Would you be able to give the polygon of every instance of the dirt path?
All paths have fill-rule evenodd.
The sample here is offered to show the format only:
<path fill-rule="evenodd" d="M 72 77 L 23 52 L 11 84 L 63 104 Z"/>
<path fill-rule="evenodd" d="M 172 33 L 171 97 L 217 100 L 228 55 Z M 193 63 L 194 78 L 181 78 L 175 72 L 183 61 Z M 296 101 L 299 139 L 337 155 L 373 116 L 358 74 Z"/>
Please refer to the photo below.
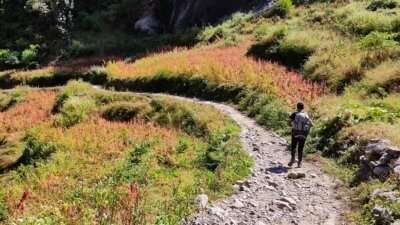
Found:
<path fill-rule="evenodd" d="M 245 147 L 255 160 L 255 165 L 251 176 L 245 181 L 235 184 L 235 194 L 225 199 L 220 200 L 210 205 L 193 217 L 191 221 L 183 222 L 187 225 L 215 225 L 220 224 L 243 225 L 287 225 L 291 224 L 306 225 L 336 225 L 343 224 L 342 219 L 343 202 L 338 199 L 336 181 L 324 174 L 318 166 L 306 161 L 300 169 L 286 167 L 289 157 L 286 141 L 275 134 L 257 125 L 255 121 L 247 117 L 232 107 L 222 104 L 178 97 L 173 98 L 189 100 L 193 102 L 211 105 L 232 118 L 242 128 L 241 139 Z M 288 173 L 303 173 L 307 177 L 298 179 L 288 179 Z"/>

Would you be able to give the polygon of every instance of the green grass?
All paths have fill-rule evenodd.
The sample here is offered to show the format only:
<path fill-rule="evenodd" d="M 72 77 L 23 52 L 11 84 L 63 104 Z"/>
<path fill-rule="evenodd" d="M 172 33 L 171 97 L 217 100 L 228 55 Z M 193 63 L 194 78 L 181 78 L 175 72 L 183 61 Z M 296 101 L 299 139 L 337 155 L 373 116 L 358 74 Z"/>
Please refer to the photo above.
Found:
<path fill-rule="evenodd" d="M 5 185 L 0 194 L 0 219 L 6 223 L 27 224 L 91 224 L 95 222 L 101 224 L 176 224 L 195 210 L 194 199 L 198 193 L 204 192 L 213 200 L 232 193 L 232 183 L 249 175 L 252 164 L 251 158 L 243 149 L 239 139 L 240 127 L 212 107 L 163 97 L 138 96 L 133 94 L 98 90 L 80 81 L 72 81 L 59 91 L 53 106 L 54 116 L 24 131 L 24 137 L 19 140 L 22 155 L 17 165 L 0 173 L 0 184 Z M 25 210 L 22 217 L 13 204 L 21 198 L 23 192 L 29 192 L 29 196 L 25 203 Z M 60 118 L 69 123 L 59 127 Z"/>

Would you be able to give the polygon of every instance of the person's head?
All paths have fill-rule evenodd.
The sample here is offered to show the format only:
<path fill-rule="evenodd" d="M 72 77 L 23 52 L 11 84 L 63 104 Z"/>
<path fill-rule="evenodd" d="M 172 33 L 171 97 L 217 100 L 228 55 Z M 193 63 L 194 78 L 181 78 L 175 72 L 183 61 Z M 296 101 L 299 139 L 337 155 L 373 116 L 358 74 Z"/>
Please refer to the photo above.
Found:
<path fill-rule="evenodd" d="M 300 102 L 298 102 L 297 105 L 297 109 L 300 113 L 303 109 L 304 111 L 304 103 Z"/>

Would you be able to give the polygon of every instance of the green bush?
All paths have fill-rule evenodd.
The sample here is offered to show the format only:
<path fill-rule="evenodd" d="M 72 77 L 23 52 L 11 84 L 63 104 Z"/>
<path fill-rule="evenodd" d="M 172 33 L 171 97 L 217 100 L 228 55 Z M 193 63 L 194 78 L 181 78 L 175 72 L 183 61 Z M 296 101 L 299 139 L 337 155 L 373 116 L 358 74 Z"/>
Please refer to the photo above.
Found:
<path fill-rule="evenodd" d="M 87 96 L 93 91 L 93 87 L 89 84 L 81 81 L 71 81 L 67 83 L 67 84 L 63 89 L 61 93 L 56 97 L 55 103 L 53 107 L 53 112 L 59 112 L 63 106 L 66 101 L 70 98 L 76 96 Z"/>
<path fill-rule="evenodd" d="M 271 17 L 272 16 L 287 17 L 285 16 L 289 15 L 293 8 L 293 5 L 291 0 L 278 0 L 277 4 L 276 2 L 275 4 L 268 13 L 267 16 Z"/>
<path fill-rule="evenodd" d="M 19 67 L 32 68 L 36 68 L 39 64 L 39 45 L 28 45 L 30 46 L 21 52 L 13 51 L 6 49 L 0 49 L 0 69 L 21 68 Z"/>
<path fill-rule="evenodd" d="M 154 110 L 152 114 L 152 119 L 156 121 L 160 124 L 167 125 L 183 129 L 186 133 L 200 137 L 207 135 L 209 131 L 206 125 L 203 121 L 195 116 L 196 113 L 187 106 L 189 105 L 170 103 L 162 100 L 154 99 L 151 103 Z"/>
<path fill-rule="evenodd" d="M 344 128 L 349 126 L 351 122 L 350 121 L 351 117 L 349 117 L 349 114 L 342 114 L 335 117 L 326 120 L 321 122 L 313 129 L 310 135 L 311 136 L 307 150 L 313 152 L 317 151 L 321 152 L 326 156 L 338 156 L 340 148 L 337 148 L 337 143 L 339 132 Z"/>
<path fill-rule="evenodd" d="M 34 68 L 39 66 L 39 45 L 30 45 L 29 48 L 26 49 L 22 51 L 21 56 L 21 63 L 26 67 L 30 68 Z"/>
<path fill-rule="evenodd" d="M 145 173 L 147 168 L 146 165 L 140 165 L 143 157 L 153 149 L 153 143 L 149 140 L 144 141 L 144 142 L 136 144 L 128 153 L 125 160 L 119 165 L 115 168 L 111 175 L 108 179 L 108 183 L 109 182 L 113 184 L 122 182 L 125 183 L 129 183 L 133 181 L 141 183 L 145 183 L 146 181 Z"/>
<path fill-rule="evenodd" d="M 151 108 L 149 104 L 145 103 L 138 103 L 122 102 L 118 102 L 112 104 L 106 108 L 103 114 L 103 116 L 109 120 L 114 121 L 127 121 L 131 120 L 135 118 L 140 114 L 144 114 L 150 112 Z"/>
<path fill-rule="evenodd" d="M 0 69 L 7 69 L 18 66 L 20 63 L 20 61 L 18 57 L 18 53 L 7 49 L 0 49 Z"/>
<path fill-rule="evenodd" d="M 375 11 L 379 9 L 392 9 L 396 8 L 399 4 L 400 3 L 395 0 L 374 0 L 368 5 L 367 9 L 371 11 Z"/>
<path fill-rule="evenodd" d="M 24 164 L 33 164 L 41 160 L 45 160 L 49 158 L 57 149 L 57 147 L 55 143 L 49 142 L 49 143 L 41 141 L 40 139 L 35 132 L 35 130 L 31 130 L 24 139 L 25 145 L 22 156 L 21 157 L 20 162 Z"/>
<path fill-rule="evenodd" d="M 88 118 L 88 114 L 94 109 L 96 105 L 94 100 L 92 98 L 88 97 L 70 97 L 64 104 L 61 109 L 60 114 L 56 117 L 55 121 L 56 125 L 59 125 L 68 128 L 83 121 Z"/>
<path fill-rule="evenodd" d="M 396 32 L 397 21 L 399 20 L 396 14 L 391 14 L 378 11 L 371 11 L 365 10 L 365 4 L 361 2 L 355 2 L 343 7 L 338 9 L 335 14 L 336 24 L 341 30 L 355 34 L 360 35 L 366 35 L 373 31 L 386 32 Z"/>
<path fill-rule="evenodd" d="M 255 36 L 257 40 L 267 42 L 271 42 L 280 40 L 284 38 L 288 33 L 288 27 L 285 25 L 273 25 L 266 23 L 262 23 L 262 24 L 258 26 L 254 29 L 253 34 Z"/>
<path fill-rule="evenodd" d="M 400 85 L 400 61 L 394 61 L 390 60 L 383 63 L 371 70 L 366 73 L 366 78 L 362 81 L 368 88 L 370 93 L 378 94 L 380 96 L 386 95 L 388 93 L 396 92 L 400 92 L 399 83 Z"/>
<path fill-rule="evenodd" d="M 347 85 L 355 81 L 361 80 L 364 75 L 364 70 L 362 64 L 365 55 L 357 48 L 350 44 L 339 43 L 341 44 L 335 44 L 320 48 L 308 59 L 304 66 L 304 73 L 307 78 L 314 81 L 325 82 L 330 89 L 338 93 L 342 93 Z"/>
<path fill-rule="evenodd" d="M 323 42 L 320 34 L 316 32 L 304 31 L 293 31 L 288 33 L 283 27 L 280 29 L 276 30 L 272 33 L 266 36 L 266 38 L 260 43 L 254 45 L 248 50 L 248 54 L 254 56 L 258 58 L 265 59 L 277 62 L 290 68 L 300 69 L 306 61 Z"/>
<path fill-rule="evenodd" d="M 203 163 L 209 170 L 214 172 L 218 177 L 216 181 L 212 183 L 210 188 L 216 190 L 221 190 L 225 188 L 225 185 L 230 183 L 242 177 L 246 177 L 250 173 L 250 169 L 252 165 L 253 161 L 243 150 L 240 142 L 237 138 L 237 131 L 234 131 L 228 128 L 214 132 L 210 134 L 208 146 L 203 159 Z"/>
<path fill-rule="evenodd" d="M 289 115 L 287 111 L 283 108 L 282 107 L 282 102 L 275 100 L 268 104 L 262 106 L 260 112 L 256 117 L 256 121 L 260 124 L 261 124 L 271 129 L 272 129 L 281 134 L 287 134 L 288 132 L 288 127 L 287 123 Z"/>
<path fill-rule="evenodd" d="M 99 85 L 104 84 L 107 82 L 108 78 L 105 68 L 101 66 L 92 66 L 87 73 L 88 79 L 89 80 L 91 84 Z"/>
<path fill-rule="evenodd" d="M 385 32 L 381 32 L 373 31 L 361 39 L 359 43 L 362 48 L 369 49 L 378 49 L 382 50 L 382 48 L 392 48 L 399 45 L 398 44 L 394 39 L 394 35 Z"/>

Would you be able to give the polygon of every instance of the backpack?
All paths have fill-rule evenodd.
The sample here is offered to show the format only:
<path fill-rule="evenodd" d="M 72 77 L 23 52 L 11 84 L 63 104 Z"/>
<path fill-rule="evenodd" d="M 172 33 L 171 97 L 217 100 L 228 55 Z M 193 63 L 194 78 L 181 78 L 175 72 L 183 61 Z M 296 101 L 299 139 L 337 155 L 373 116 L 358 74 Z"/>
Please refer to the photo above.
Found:
<path fill-rule="evenodd" d="M 307 133 L 309 132 L 311 127 L 311 123 L 308 115 L 306 114 L 308 113 L 300 112 L 298 113 L 296 113 L 295 118 L 293 121 L 292 126 L 293 124 L 293 129 L 297 131 L 301 131 L 305 133 Z"/>

